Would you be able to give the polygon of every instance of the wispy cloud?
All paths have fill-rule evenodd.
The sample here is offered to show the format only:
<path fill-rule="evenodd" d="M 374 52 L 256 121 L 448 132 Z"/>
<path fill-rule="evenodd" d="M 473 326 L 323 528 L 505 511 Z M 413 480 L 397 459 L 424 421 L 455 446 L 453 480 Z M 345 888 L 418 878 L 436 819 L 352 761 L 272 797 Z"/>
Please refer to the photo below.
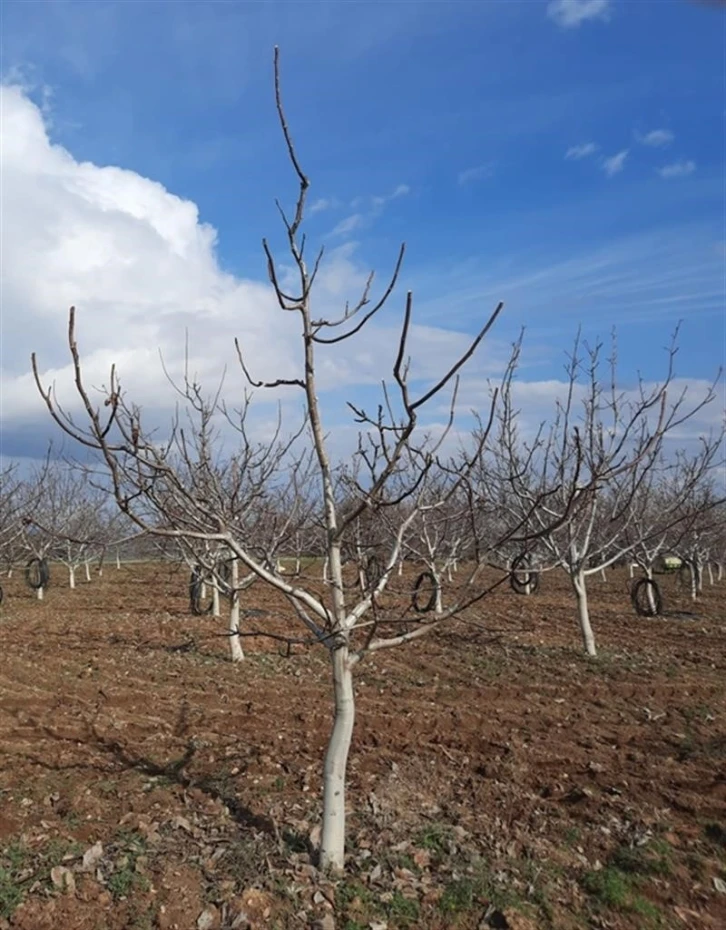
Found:
<path fill-rule="evenodd" d="M 584 21 L 595 20 L 609 21 L 611 13 L 611 0 L 551 0 L 547 8 L 547 14 L 555 23 L 563 28 L 578 28 Z"/>
<path fill-rule="evenodd" d="M 669 164 L 657 169 L 657 173 L 664 179 L 670 179 L 689 176 L 696 170 L 696 163 L 692 160 L 679 161 Z"/>
<path fill-rule="evenodd" d="M 656 129 L 649 132 L 644 135 L 636 134 L 636 138 L 641 144 L 653 147 L 664 147 L 670 144 L 674 139 L 674 134 L 670 130 L 664 129 Z"/>
<path fill-rule="evenodd" d="M 396 186 L 390 194 L 365 197 L 356 197 L 350 203 L 350 208 L 355 212 L 340 221 L 330 233 L 334 236 L 345 236 L 368 225 L 381 215 L 388 204 L 393 201 L 409 195 L 411 190 L 409 185 L 403 183 Z"/>
<path fill-rule="evenodd" d="M 459 185 L 463 186 L 493 176 L 493 165 L 489 163 L 467 168 L 460 172 L 457 179 Z"/>
<path fill-rule="evenodd" d="M 319 198 L 313 202 L 309 209 L 310 214 L 314 214 L 328 210 L 336 206 L 336 202 L 330 198 Z"/>
<path fill-rule="evenodd" d="M 594 154 L 598 149 L 597 143 L 592 142 L 588 142 L 572 146 L 568 148 L 565 154 L 565 160 L 579 160 Z"/>
<path fill-rule="evenodd" d="M 364 222 L 363 214 L 355 213 L 343 219 L 336 225 L 332 231 L 332 235 L 345 235 L 349 234 L 362 226 Z"/>
<path fill-rule="evenodd" d="M 605 158 L 602 163 L 602 167 L 607 177 L 612 177 L 622 171 L 629 153 L 627 149 L 619 152 L 612 156 Z"/>

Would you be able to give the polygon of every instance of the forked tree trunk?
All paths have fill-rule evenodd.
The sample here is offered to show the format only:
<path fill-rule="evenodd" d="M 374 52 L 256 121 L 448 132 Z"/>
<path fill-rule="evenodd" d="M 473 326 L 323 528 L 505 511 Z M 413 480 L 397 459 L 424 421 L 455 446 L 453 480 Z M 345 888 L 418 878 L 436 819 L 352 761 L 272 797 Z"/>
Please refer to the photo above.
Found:
<path fill-rule="evenodd" d="M 593 657 L 597 655 L 594 636 L 590 621 L 589 615 L 588 600 L 585 575 L 581 570 L 571 576 L 571 581 L 575 592 L 577 604 L 578 620 L 585 650 L 588 656 Z"/>
<path fill-rule="evenodd" d="M 342 871 L 344 867 L 346 820 L 346 774 L 355 716 L 355 701 L 352 671 L 349 662 L 349 647 L 345 644 L 333 649 L 331 655 L 334 691 L 334 722 L 324 762 L 323 817 L 321 841 L 320 863 L 322 870 Z"/>
<path fill-rule="evenodd" d="M 240 593 L 238 589 L 239 575 L 238 559 L 233 559 L 231 565 L 231 573 L 230 620 L 229 625 L 231 656 L 233 662 L 238 662 L 244 660 L 244 655 L 239 634 L 240 624 Z"/>

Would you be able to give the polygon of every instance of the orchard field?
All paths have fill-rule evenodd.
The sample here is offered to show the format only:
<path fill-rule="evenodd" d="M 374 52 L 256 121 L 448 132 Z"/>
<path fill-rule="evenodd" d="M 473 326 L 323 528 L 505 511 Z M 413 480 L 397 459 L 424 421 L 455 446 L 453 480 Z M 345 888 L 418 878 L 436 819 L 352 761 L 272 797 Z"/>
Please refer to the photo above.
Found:
<path fill-rule="evenodd" d="M 505 584 L 463 616 L 403 650 L 387 650 L 365 658 L 357 677 L 357 714 L 349 773 L 349 825 L 346 874 L 334 882 L 316 870 L 322 764 L 332 713 L 329 662 L 325 649 L 284 648 L 272 639 L 244 639 L 245 662 L 232 664 L 223 620 L 189 614 L 187 569 L 164 563 L 107 565 L 103 576 L 69 591 L 63 567 L 53 564 L 51 585 L 40 603 L 17 574 L 6 583 L 0 622 L 0 927 L 18 930 L 228 930 L 232 928 L 309 928 L 348 930 L 492 928 L 573 930 L 725 927 L 726 914 L 726 582 L 709 585 L 695 604 L 673 576 L 662 578 L 666 617 L 636 618 L 627 594 L 628 572 L 617 568 L 591 580 L 591 616 L 601 649 L 598 659 L 583 657 L 571 590 L 565 574 L 547 573 L 536 596 L 517 596 Z M 292 623 L 287 603 L 260 583 L 242 594 L 242 607 L 257 612 L 245 624 L 283 633 Z"/>

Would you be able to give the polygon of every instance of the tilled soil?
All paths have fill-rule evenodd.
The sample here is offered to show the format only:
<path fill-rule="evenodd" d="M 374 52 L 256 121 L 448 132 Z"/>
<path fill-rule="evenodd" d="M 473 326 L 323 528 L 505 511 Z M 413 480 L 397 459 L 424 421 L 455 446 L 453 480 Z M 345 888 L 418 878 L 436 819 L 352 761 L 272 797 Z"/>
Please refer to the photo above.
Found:
<path fill-rule="evenodd" d="M 503 585 L 460 620 L 416 642 L 371 656 L 357 667 L 357 718 L 349 769 L 349 861 L 344 879 L 332 880 L 316 870 L 322 763 L 331 720 L 331 687 L 326 650 L 297 645 L 289 652 L 275 639 L 245 638 L 246 661 L 232 665 L 223 621 L 189 614 L 186 574 L 164 564 L 128 564 L 70 592 L 58 565 L 41 603 L 17 576 L 7 582 L 0 620 L 0 926 L 29 930 L 224 930 L 241 927 L 376 930 L 403 928 L 726 928 L 726 582 L 709 586 L 694 605 L 672 576 L 663 579 L 666 618 L 637 618 L 628 600 L 626 571 L 590 579 L 591 613 L 601 655 L 595 661 L 583 657 L 566 578 L 547 574 L 536 596 L 518 596 Z M 245 594 L 244 606 L 261 612 L 245 624 L 281 634 L 296 624 L 287 604 L 258 584 Z"/>

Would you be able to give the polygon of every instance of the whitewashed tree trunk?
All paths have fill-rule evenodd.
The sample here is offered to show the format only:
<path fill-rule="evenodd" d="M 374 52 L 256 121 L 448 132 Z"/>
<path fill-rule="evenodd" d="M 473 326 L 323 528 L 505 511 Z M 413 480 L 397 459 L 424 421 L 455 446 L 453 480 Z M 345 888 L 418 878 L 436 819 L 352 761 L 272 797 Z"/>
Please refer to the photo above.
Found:
<path fill-rule="evenodd" d="M 42 586 L 36 589 L 36 596 L 37 600 L 42 601 L 44 598 L 44 589 Z"/>
<path fill-rule="evenodd" d="M 443 613 L 442 590 L 441 579 L 435 568 L 432 568 L 432 573 L 435 579 L 435 583 L 436 587 L 435 591 L 436 595 L 434 611 L 436 615 L 440 615 Z"/>
<path fill-rule="evenodd" d="M 629 574 L 629 578 L 632 580 L 634 577 L 634 570 L 635 566 L 633 562 L 629 562 L 628 566 Z"/>
<path fill-rule="evenodd" d="M 714 576 L 711 562 L 709 561 L 706 566 L 709 578 L 709 584 L 714 586 Z"/>
<path fill-rule="evenodd" d="M 86 581 L 90 583 L 91 581 L 90 565 L 88 561 L 87 560 L 84 564 Z"/>
<path fill-rule="evenodd" d="M 320 860 L 322 870 L 342 871 L 344 866 L 346 809 L 346 781 L 347 765 L 355 717 L 355 701 L 352 672 L 349 662 L 349 653 L 347 645 L 343 645 L 331 652 L 334 689 L 334 721 L 324 763 L 323 815 Z"/>
<path fill-rule="evenodd" d="M 238 589 L 239 575 L 239 568 L 237 559 L 233 559 L 231 563 L 231 593 L 230 620 L 229 625 L 231 656 L 233 662 L 241 662 L 244 658 L 244 653 L 241 644 L 241 639 L 239 635 L 240 623 L 240 593 Z"/>
<path fill-rule="evenodd" d="M 213 587 L 212 604 L 212 615 L 215 617 L 221 617 L 220 598 L 220 593 L 218 584 L 215 582 Z"/>
<path fill-rule="evenodd" d="M 720 561 L 718 564 L 717 562 L 717 581 L 719 581 L 720 582 L 723 578 L 723 565 Z"/>
<path fill-rule="evenodd" d="M 577 601 L 578 621 L 582 637 L 585 650 L 588 656 L 593 657 L 597 655 L 594 636 L 590 621 L 589 614 L 588 601 L 585 574 L 581 571 L 577 571 L 571 578 Z"/>
<path fill-rule="evenodd" d="M 116 552 L 116 567 L 119 571 L 121 567 L 120 554 L 118 550 Z"/>
<path fill-rule="evenodd" d="M 76 589 L 75 566 L 71 565 L 69 568 L 69 585 L 70 589 Z"/>
<path fill-rule="evenodd" d="M 326 585 L 330 583 L 329 574 L 329 558 L 326 554 L 323 564 L 323 581 Z"/>
<path fill-rule="evenodd" d="M 652 585 L 647 585 L 647 591 L 648 605 L 653 615 L 656 615 L 656 604 L 654 591 Z M 645 569 L 646 578 L 652 582 L 653 580 L 653 571 L 652 566 L 647 566 Z"/>
<path fill-rule="evenodd" d="M 401 577 L 403 573 L 404 563 L 404 562 L 403 558 L 400 558 L 398 562 L 397 573 L 398 577 Z"/>
<path fill-rule="evenodd" d="M 601 577 L 602 582 L 607 582 L 607 576 L 606 571 L 604 567 L 602 567 L 600 571 Z"/>

